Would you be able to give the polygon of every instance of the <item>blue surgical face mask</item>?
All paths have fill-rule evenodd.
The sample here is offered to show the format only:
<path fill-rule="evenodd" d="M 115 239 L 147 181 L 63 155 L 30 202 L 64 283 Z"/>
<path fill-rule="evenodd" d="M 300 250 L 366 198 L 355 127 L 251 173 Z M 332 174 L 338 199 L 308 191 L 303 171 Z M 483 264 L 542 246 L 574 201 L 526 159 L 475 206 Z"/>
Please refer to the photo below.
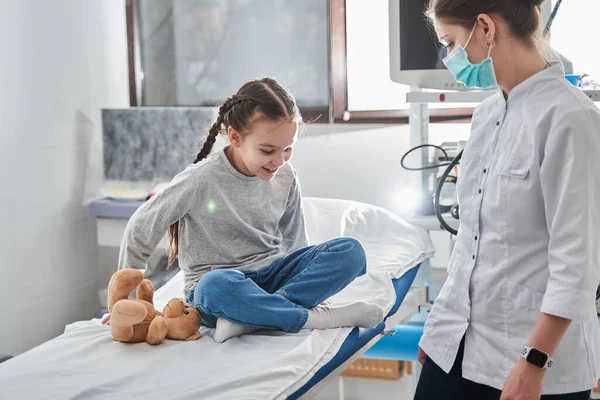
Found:
<path fill-rule="evenodd" d="M 460 45 L 447 56 L 443 61 L 446 66 L 454 75 L 457 81 L 465 85 L 466 88 L 473 89 L 487 89 L 497 86 L 497 82 L 491 57 L 490 56 L 494 43 L 488 45 L 488 57 L 478 64 L 474 64 L 469 61 L 466 49 L 474 33 L 477 24 L 476 22 L 464 48 Z"/>

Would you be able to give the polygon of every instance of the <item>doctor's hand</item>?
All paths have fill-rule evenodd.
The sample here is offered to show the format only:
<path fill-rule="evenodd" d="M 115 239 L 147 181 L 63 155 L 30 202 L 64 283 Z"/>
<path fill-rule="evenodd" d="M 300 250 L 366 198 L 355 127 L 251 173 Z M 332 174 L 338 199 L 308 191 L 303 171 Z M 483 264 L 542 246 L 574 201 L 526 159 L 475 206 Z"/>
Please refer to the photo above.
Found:
<path fill-rule="evenodd" d="M 426 353 L 419 347 L 418 352 L 418 360 L 421 365 L 424 365 L 426 357 Z"/>
<path fill-rule="evenodd" d="M 506 381 L 501 395 L 500 400 L 539 400 L 541 396 L 545 371 L 530 364 L 525 359 L 520 359 L 510 373 Z"/>

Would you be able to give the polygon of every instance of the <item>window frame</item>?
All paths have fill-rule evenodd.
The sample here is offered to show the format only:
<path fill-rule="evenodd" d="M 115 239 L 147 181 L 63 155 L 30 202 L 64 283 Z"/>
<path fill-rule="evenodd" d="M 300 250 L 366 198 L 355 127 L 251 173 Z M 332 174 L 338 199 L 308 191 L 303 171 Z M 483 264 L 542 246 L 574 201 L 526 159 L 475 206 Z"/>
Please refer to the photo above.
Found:
<path fill-rule="evenodd" d="M 329 61 L 329 105 L 325 107 L 299 107 L 304 119 L 313 123 L 360 124 L 408 124 L 410 109 L 396 110 L 360 110 L 348 111 L 347 50 L 346 19 L 346 0 L 324 0 L 329 2 L 329 35 L 328 39 Z M 126 24 L 128 57 L 129 97 L 130 107 L 145 107 L 139 104 L 141 84 L 141 73 L 138 30 L 138 13 L 137 0 L 126 0 Z M 429 109 L 430 117 L 430 122 L 456 122 L 461 123 L 470 122 L 474 109 L 469 107 L 457 108 Z"/>

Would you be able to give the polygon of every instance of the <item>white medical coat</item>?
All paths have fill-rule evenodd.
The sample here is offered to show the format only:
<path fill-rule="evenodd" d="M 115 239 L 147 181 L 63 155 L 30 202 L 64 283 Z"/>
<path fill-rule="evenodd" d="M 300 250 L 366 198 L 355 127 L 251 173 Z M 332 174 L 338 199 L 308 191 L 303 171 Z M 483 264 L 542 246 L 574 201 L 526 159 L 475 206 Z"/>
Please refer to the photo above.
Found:
<path fill-rule="evenodd" d="M 508 374 L 517 362 L 535 324 L 540 312 L 571 319 L 571 324 L 554 355 L 554 365 L 546 372 L 543 394 L 579 392 L 595 387 L 599 374 L 600 338 L 595 305 L 595 295 L 600 273 L 600 113 L 597 107 L 578 89 L 568 83 L 559 64 L 554 64 L 514 88 L 506 100 L 500 91 L 480 104 L 473 116 L 472 131 L 461 160 L 458 190 L 461 224 L 448 269 L 448 277 L 431 310 L 420 345 L 427 355 L 447 373 L 455 361 L 461 338 L 465 338 L 463 378 L 502 390 Z"/>

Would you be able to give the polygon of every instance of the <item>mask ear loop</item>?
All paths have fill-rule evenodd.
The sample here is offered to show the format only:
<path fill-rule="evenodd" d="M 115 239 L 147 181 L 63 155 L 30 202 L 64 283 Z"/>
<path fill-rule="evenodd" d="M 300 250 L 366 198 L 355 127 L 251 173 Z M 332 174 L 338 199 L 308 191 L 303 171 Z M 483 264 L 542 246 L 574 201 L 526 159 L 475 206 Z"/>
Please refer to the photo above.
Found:
<path fill-rule="evenodd" d="M 489 58 L 491 54 L 492 48 L 495 47 L 495 41 L 493 38 L 490 43 L 486 43 L 486 46 L 488 50 L 488 55 L 487 57 Z"/>
<path fill-rule="evenodd" d="M 465 45 L 464 48 L 466 50 L 474 33 L 478 23 L 478 21 L 476 21 L 475 24 Z"/>

